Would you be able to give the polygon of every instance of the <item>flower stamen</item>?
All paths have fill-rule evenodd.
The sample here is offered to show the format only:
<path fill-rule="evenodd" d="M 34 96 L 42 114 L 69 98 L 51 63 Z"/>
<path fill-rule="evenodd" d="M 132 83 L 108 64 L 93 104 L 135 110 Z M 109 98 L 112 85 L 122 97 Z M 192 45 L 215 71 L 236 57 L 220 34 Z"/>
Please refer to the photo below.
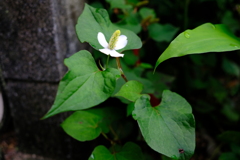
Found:
<path fill-rule="evenodd" d="M 109 43 L 108 47 L 111 51 L 112 50 L 116 47 L 116 44 L 120 35 L 121 31 L 120 33 L 120 30 L 116 30 L 111 37 Z"/>

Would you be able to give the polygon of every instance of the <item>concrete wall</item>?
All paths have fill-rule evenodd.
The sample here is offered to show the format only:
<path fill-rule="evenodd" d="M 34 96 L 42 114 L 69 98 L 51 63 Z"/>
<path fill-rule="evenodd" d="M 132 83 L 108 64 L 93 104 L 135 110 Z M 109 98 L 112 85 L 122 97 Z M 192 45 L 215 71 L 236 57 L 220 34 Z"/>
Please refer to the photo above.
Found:
<path fill-rule="evenodd" d="M 63 64 L 63 59 L 80 50 L 86 48 L 86 45 L 80 44 L 75 33 L 75 25 L 84 5 L 85 0 L 2 0 L 0 3 L 0 58 L 2 75 L 4 82 L 3 88 L 8 100 L 14 124 L 15 131 L 18 137 L 20 150 L 24 151 L 28 153 L 33 153 L 64 160 L 69 159 L 86 159 L 86 154 L 90 153 L 92 148 L 83 143 L 77 142 L 65 134 L 59 125 L 69 113 L 60 114 L 46 120 L 39 120 L 50 108 L 54 100 L 59 81 L 66 71 L 66 67 Z"/>

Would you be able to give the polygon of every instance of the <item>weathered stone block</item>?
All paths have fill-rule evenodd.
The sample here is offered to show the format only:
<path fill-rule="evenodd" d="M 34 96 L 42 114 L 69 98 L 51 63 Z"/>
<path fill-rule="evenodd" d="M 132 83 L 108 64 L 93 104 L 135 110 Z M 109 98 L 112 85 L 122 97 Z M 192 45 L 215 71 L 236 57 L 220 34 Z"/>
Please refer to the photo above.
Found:
<path fill-rule="evenodd" d="M 25 151 L 27 153 L 32 153 L 49 157 L 51 157 L 57 160 L 76 159 L 86 159 L 90 155 L 93 148 L 83 143 L 76 141 L 66 134 L 60 126 L 60 123 L 71 113 L 66 113 L 60 114 L 45 120 L 39 120 L 48 110 L 49 106 L 51 106 L 53 102 L 55 97 L 53 93 L 57 93 L 56 92 L 57 85 L 49 83 L 39 83 L 19 82 L 15 82 L 9 81 L 7 85 L 7 90 L 10 91 L 8 95 L 9 96 L 11 111 L 12 109 L 12 115 L 14 122 L 17 136 L 18 134 L 19 147 L 21 151 Z"/>
<path fill-rule="evenodd" d="M 0 51 L 3 74 L 4 77 L 8 79 L 32 80 L 41 81 L 49 81 L 56 82 L 60 80 L 66 70 L 63 64 L 63 59 L 72 54 L 85 47 L 86 46 L 80 44 L 75 33 L 75 25 L 84 5 L 84 0 L 75 1 L 59 0 L 3 0 L 0 4 L 0 33 L 1 47 Z"/>
<path fill-rule="evenodd" d="M 55 158 L 56 160 L 77 159 L 87 159 L 93 149 L 84 143 L 78 142 L 65 134 L 59 125 L 66 117 L 69 113 L 60 114 L 45 120 L 39 119 L 49 110 L 53 103 L 59 81 L 66 72 L 66 68 L 63 64 L 63 59 L 82 49 L 86 48 L 86 45 L 80 44 L 75 33 L 75 27 L 78 17 L 83 9 L 85 0 L 2 0 L 0 3 L 0 60 L 2 73 L 1 77 L 3 77 L 5 82 L 4 90 L 7 96 L 15 128 L 19 141 L 19 149 L 28 153 L 32 153 Z"/>
<path fill-rule="evenodd" d="M 30 0 L 10 0 L 8 1 L 2 1 L 4 7 L 1 12 L 5 14 L 4 21 L 9 25 L 0 27 L 6 36 L 6 32 L 10 30 L 10 36 L 4 42 L 2 57 L 3 76 L 6 78 L 16 79 L 20 79 L 50 81 L 58 81 L 62 71 L 61 64 L 64 55 L 59 52 L 58 45 L 54 39 L 57 33 L 55 29 L 55 25 L 52 17 L 53 17 L 51 6 L 51 1 L 47 0 L 40 1 Z M 66 51 L 65 44 L 63 40 L 58 42 L 61 43 L 62 52 Z M 9 26 L 11 27 L 9 30 Z"/>

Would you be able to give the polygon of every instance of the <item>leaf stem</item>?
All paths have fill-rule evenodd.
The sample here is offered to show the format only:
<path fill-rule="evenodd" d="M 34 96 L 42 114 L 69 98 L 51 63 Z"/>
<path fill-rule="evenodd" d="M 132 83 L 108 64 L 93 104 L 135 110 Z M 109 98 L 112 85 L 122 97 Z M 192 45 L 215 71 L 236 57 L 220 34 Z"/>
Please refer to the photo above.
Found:
<path fill-rule="evenodd" d="M 216 147 L 215 150 L 213 150 L 212 156 L 207 160 L 213 160 L 214 159 L 220 154 L 222 146 L 223 146 L 223 143 L 222 143 Z"/>
<path fill-rule="evenodd" d="M 109 59 L 110 55 L 108 55 L 106 63 L 106 70 L 108 67 Z"/>
<path fill-rule="evenodd" d="M 112 145 L 116 143 L 115 142 L 109 138 L 108 137 L 104 132 L 101 132 L 102 135 L 109 141 L 110 141 L 110 142 Z"/>
<path fill-rule="evenodd" d="M 116 141 L 120 138 L 118 136 L 112 127 L 113 126 L 109 126 L 110 130 L 114 136 L 114 140 Z"/>
<path fill-rule="evenodd" d="M 116 60 L 118 69 L 121 73 L 121 76 L 127 83 L 128 81 L 125 75 L 124 74 L 124 73 L 121 66 L 120 59 L 119 57 L 116 57 Z"/>
<path fill-rule="evenodd" d="M 99 61 L 99 65 L 102 71 L 106 70 L 105 69 L 101 64 L 100 59 Z"/>

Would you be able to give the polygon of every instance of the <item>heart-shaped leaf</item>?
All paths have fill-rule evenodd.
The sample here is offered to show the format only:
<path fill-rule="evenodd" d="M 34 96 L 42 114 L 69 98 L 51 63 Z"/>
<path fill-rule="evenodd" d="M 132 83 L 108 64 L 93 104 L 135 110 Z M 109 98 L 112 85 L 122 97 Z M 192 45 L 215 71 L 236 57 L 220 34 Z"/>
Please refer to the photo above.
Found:
<path fill-rule="evenodd" d="M 74 138 L 80 141 L 85 141 L 92 140 L 98 137 L 102 131 L 103 132 L 105 133 L 109 132 L 109 125 L 113 122 L 120 118 L 122 114 L 120 114 L 121 112 L 122 111 L 115 107 L 107 107 L 103 108 L 94 108 L 87 110 L 81 111 L 77 111 L 75 112 L 64 121 L 61 125 L 65 132 Z"/>
<path fill-rule="evenodd" d="M 155 68 L 162 62 L 170 58 L 183 56 L 185 55 L 201 53 L 212 52 L 217 52 L 228 51 L 239 50 L 240 48 L 240 39 L 234 35 L 233 34 L 226 26 L 221 24 L 215 25 L 214 25 L 210 23 L 206 23 L 192 30 L 187 30 L 177 36 L 171 43 L 168 47 L 161 55 L 158 59 L 156 63 Z"/>
<path fill-rule="evenodd" d="M 136 119 L 138 123 L 143 136 L 149 146 L 153 149 L 158 152 L 174 159 L 184 160 L 188 160 L 193 155 L 195 147 L 195 123 L 191 107 L 186 100 L 177 94 L 167 90 L 164 90 L 162 97 L 163 97 L 160 105 L 156 107 L 152 107 L 150 103 L 150 97 L 147 95 L 142 95 L 135 103 L 135 108 L 132 114 L 134 119 Z"/>
<path fill-rule="evenodd" d="M 140 82 L 136 81 L 131 80 L 133 81 L 129 81 L 122 86 L 119 92 L 114 95 L 116 96 L 120 96 L 125 98 L 129 100 L 134 102 L 137 99 L 141 96 L 140 92 L 141 93 L 143 89 L 143 86 Z"/>
<path fill-rule="evenodd" d="M 96 147 L 91 155 L 88 160 L 143 160 L 143 155 L 141 151 L 141 148 L 137 145 L 131 142 L 128 142 L 119 150 L 111 153 L 107 148 L 101 145 Z"/>
<path fill-rule="evenodd" d="M 83 51 L 78 52 L 64 61 L 66 65 L 69 69 L 68 73 L 66 74 L 60 82 L 58 90 L 54 104 L 48 112 L 43 118 L 44 119 L 59 113 L 69 111 L 75 111 L 89 108 L 97 105 L 109 98 L 113 92 L 115 88 L 117 78 L 120 77 L 120 73 L 117 69 L 109 68 L 104 71 L 100 71 L 96 65 L 91 53 L 85 50 L 81 50 Z"/>
<path fill-rule="evenodd" d="M 76 30 L 78 37 L 81 42 L 88 42 L 91 46 L 97 50 L 104 48 L 99 44 L 97 37 L 98 33 L 98 32 L 102 32 L 105 36 L 107 41 L 109 41 L 112 35 L 116 30 L 120 30 L 121 31 L 121 35 L 123 35 L 127 36 L 128 42 L 126 46 L 122 49 L 118 50 L 118 52 L 121 52 L 125 50 L 141 48 L 142 44 L 142 43 L 139 37 L 133 32 L 126 29 L 121 28 L 115 25 L 110 21 L 109 16 L 106 10 L 104 9 L 97 9 L 85 4 L 85 7 L 83 12 L 78 19 L 77 25 L 76 26 Z"/>

